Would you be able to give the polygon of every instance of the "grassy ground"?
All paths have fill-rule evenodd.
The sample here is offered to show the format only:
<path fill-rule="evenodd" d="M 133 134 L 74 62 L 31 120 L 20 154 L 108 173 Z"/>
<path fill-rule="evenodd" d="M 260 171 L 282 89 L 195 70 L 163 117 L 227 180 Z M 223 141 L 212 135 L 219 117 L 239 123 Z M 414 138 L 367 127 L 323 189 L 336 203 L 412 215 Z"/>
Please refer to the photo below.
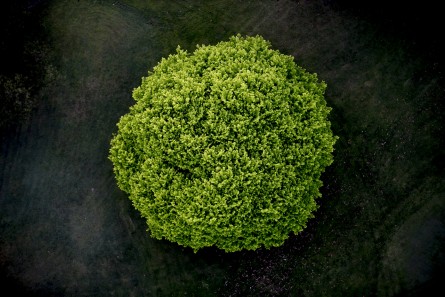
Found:
<path fill-rule="evenodd" d="M 0 203 L 0 265 L 9 282 L 26 293 L 47 296 L 406 296 L 418 296 L 437 286 L 445 261 L 445 216 L 443 170 L 443 81 L 428 58 L 420 55 L 403 41 L 384 34 L 379 27 L 317 1 L 239 1 L 233 0 L 189 1 L 73 1 L 50 1 L 43 20 L 51 44 L 54 79 L 42 91 L 43 103 L 28 126 L 24 127 L 16 138 L 2 145 Z M 302 234 L 291 237 L 281 248 L 227 254 L 211 248 L 195 253 L 171 243 L 153 240 L 147 236 L 145 223 L 133 209 L 125 195 L 117 189 L 107 155 L 112 133 L 116 131 L 115 124 L 132 103 L 131 90 L 140 83 L 140 77 L 162 57 L 174 52 L 177 45 L 191 51 L 196 44 L 216 43 L 235 33 L 258 34 L 270 40 L 276 49 L 295 56 L 298 64 L 319 75 L 328 85 L 326 97 L 332 109 L 333 130 L 341 138 L 336 146 L 335 162 L 324 175 L 323 195 L 316 217 Z"/>

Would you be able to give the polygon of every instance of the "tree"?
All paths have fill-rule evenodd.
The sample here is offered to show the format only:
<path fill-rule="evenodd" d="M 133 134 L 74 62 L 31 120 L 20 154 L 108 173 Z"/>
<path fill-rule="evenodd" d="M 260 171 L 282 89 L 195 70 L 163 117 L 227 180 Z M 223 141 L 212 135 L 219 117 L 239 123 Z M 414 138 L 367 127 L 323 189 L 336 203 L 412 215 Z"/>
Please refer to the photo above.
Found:
<path fill-rule="evenodd" d="M 315 199 L 320 197 L 321 174 L 333 161 L 332 152 L 336 139 L 331 130 L 328 115 L 330 111 L 324 98 L 325 83 L 318 81 L 316 74 L 311 74 L 295 64 L 293 58 L 272 49 L 270 43 L 260 37 L 243 37 L 238 35 L 212 46 L 199 46 L 191 55 L 178 47 L 176 53 L 160 61 L 132 94 L 137 103 L 119 120 L 117 133 L 111 141 L 110 156 L 119 188 L 128 193 L 135 207 L 147 221 L 152 236 L 158 239 L 166 239 L 197 250 L 209 246 L 215 246 L 229 252 L 245 249 L 253 250 L 263 246 L 267 248 L 282 245 L 291 232 L 298 233 L 303 229 L 317 207 Z"/>

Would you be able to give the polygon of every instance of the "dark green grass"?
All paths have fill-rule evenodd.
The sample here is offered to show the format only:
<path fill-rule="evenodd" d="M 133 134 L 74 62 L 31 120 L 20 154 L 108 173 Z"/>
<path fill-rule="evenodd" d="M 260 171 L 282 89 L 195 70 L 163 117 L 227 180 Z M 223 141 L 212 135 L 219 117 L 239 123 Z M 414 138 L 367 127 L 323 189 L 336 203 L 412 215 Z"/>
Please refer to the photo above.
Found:
<path fill-rule="evenodd" d="M 0 264 L 5 274 L 24 290 L 48 296 L 318 296 L 416 296 L 437 286 L 444 264 L 444 249 L 443 114 L 443 82 L 428 58 L 410 50 L 403 41 L 389 38 L 370 24 L 314 1 L 141 1 L 61 1 L 51 1 L 42 21 L 51 42 L 52 66 L 56 73 L 54 80 L 42 90 L 42 104 L 28 125 L 9 143 L 2 143 L 0 207 Z M 296 62 L 327 82 L 327 103 L 333 107 L 332 117 L 333 130 L 340 138 L 336 145 L 335 162 L 324 174 L 323 198 L 319 200 L 320 208 L 304 233 L 292 237 L 281 248 L 226 254 L 215 249 L 205 249 L 195 254 L 174 244 L 149 238 L 145 224 L 124 194 L 117 189 L 108 157 L 109 140 L 116 129 L 116 123 L 132 103 L 131 92 L 140 82 L 140 78 L 162 57 L 174 52 L 177 45 L 192 51 L 196 44 L 216 43 L 235 33 L 258 35 L 270 40 L 276 49 L 296 57 Z"/>

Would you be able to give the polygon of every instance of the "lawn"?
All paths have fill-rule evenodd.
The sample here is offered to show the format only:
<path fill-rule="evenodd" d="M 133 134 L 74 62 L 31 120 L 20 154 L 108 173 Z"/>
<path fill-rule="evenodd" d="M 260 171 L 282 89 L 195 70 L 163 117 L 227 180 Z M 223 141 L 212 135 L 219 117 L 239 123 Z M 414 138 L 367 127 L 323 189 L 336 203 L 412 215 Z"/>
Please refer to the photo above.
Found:
<path fill-rule="evenodd" d="M 46 2 L 41 19 L 49 44 L 51 77 L 40 91 L 40 105 L 15 136 L 1 144 L 0 176 L 0 274 L 4 285 L 24 296 L 432 296 L 432 289 L 438 288 L 445 273 L 445 216 L 443 75 L 434 56 L 412 41 L 414 37 L 393 32 L 383 23 L 327 1 L 282 1 L 194 0 L 157 1 L 153 0 L 87 1 L 54 0 Z M 292 236 L 282 247 L 264 250 L 229 253 L 210 248 L 194 253 L 173 243 L 150 238 L 144 221 L 134 209 L 126 195 L 117 188 L 108 156 L 109 144 L 118 120 L 133 103 L 130 92 L 161 58 L 173 53 L 178 45 L 190 51 L 198 44 L 213 44 L 237 33 L 262 36 L 270 41 L 275 49 L 294 56 L 297 63 L 327 83 L 326 101 L 332 108 L 331 119 L 334 133 L 340 137 L 335 147 L 334 162 L 323 175 L 323 196 L 318 202 L 320 207 L 304 232 Z"/>

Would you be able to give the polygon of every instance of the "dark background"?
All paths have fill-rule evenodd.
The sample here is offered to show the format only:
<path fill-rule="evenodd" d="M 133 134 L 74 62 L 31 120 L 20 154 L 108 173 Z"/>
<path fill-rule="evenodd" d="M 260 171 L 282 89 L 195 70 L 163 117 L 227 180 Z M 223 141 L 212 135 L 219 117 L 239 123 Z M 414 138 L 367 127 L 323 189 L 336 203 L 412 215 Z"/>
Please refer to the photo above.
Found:
<path fill-rule="evenodd" d="M 327 10 L 355 23 L 366 24 L 359 31 L 370 36 L 357 57 L 340 57 L 347 62 L 336 62 L 336 56 L 325 65 L 317 61 L 318 55 L 302 52 L 301 62 L 327 80 L 330 87 L 327 96 L 331 98 L 333 130 L 341 137 L 336 149 L 336 163 L 325 173 L 323 195 L 333 199 L 320 201 L 321 206 L 316 218 L 302 234 L 291 237 L 282 248 L 269 251 L 244 252 L 228 255 L 213 249 L 204 250 L 196 255 L 173 244 L 146 239 L 145 224 L 131 207 L 124 194 L 115 189 L 107 191 L 113 198 L 113 202 L 94 203 L 95 191 L 80 194 L 91 198 L 86 206 L 75 201 L 65 206 L 67 214 L 77 213 L 76 208 L 108 207 L 103 215 L 106 227 L 96 232 L 110 238 L 105 247 L 92 244 L 79 252 L 92 266 L 82 267 L 65 282 L 53 276 L 71 273 L 58 265 L 76 258 L 74 248 L 63 249 L 57 242 L 68 243 L 64 224 L 55 225 L 61 218 L 46 217 L 45 208 L 65 209 L 54 199 L 50 207 L 42 202 L 30 206 L 24 199 L 33 195 L 32 181 L 28 194 L 21 185 L 13 183 L 28 174 L 26 164 L 33 162 L 32 148 L 50 146 L 45 139 L 54 139 L 51 129 L 42 128 L 47 118 L 59 123 L 58 107 L 47 103 L 45 87 L 53 82 L 48 76 L 48 65 L 52 63 L 58 67 L 64 63 L 53 57 L 52 41 L 41 19 L 47 18 L 47 8 L 52 1 L 10 1 L 2 4 L 0 23 L 0 84 L 2 158 L 0 164 L 0 282 L 4 296 L 131 296 L 126 289 L 131 288 L 131 293 L 150 292 L 156 296 L 249 296 L 316 296 L 317 292 L 326 296 L 376 296 L 386 292 L 385 296 L 432 296 L 443 287 L 445 265 L 443 211 L 443 185 L 434 181 L 443 180 L 445 167 L 443 122 L 444 100 L 443 18 L 438 3 L 421 2 L 417 3 L 381 1 L 320 1 L 325 5 L 320 12 L 321 18 Z M 388 68 L 387 72 L 409 76 L 401 82 L 413 95 L 406 95 L 407 100 L 399 103 L 381 103 L 383 116 L 374 118 L 384 121 L 372 126 L 373 116 L 359 110 L 369 108 L 371 113 L 378 113 L 363 99 L 359 108 L 348 98 L 368 92 L 355 84 L 353 78 L 361 75 L 353 72 L 337 76 L 335 67 L 349 65 L 358 60 L 362 71 L 375 66 L 371 57 L 368 64 L 365 53 L 368 47 L 371 56 L 379 54 L 379 47 L 372 48 L 373 44 L 386 44 L 382 51 L 408 52 L 414 63 L 413 75 L 405 73 L 397 54 L 393 54 L 395 68 Z M 413 284 L 395 278 L 393 290 L 378 287 L 378 279 L 386 275 L 360 274 L 367 269 L 383 272 L 391 256 L 378 253 L 390 242 L 398 248 L 399 244 L 426 249 L 415 262 L 405 267 L 417 276 Z M 436 245 L 426 247 L 416 241 L 411 242 L 391 228 L 380 221 L 389 216 L 396 223 L 407 221 L 428 202 L 430 196 L 438 200 L 434 220 L 419 222 L 427 231 L 407 233 L 418 235 L 419 241 L 435 239 Z M 31 270 L 26 263 L 42 263 L 37 259 L 41 254 L 19 254 L 26 249 L 10 247 L 25 234 L 37 234 L 29 240 L 56 247 L 58 258 L 39 270 L 44 273 L 54 269 L 58 274 L 48 273 L 48 278 L 27 274 Z M 78 130 L 100 129 L 97 146 L 79 154 L 86 157 L 89 152 L 106 151 L 106 141 L 113 130 L 112 123 L 101 129 L 101 118 L 112 118 L 114 123 L 132 102 L 129 98 L 99 119 L 92 119 Z M 98 191 L 105 180 L 104 188 L 113 183 L 110 168 L 103 156 L 87 161 L 102 170 L 82 168 L 84 175 L 99 176 L 84 186 Z M 122 94 L 126 94 L 144 73 L 146 65 L 142 65 L 134 73 L 122 78 Z M 408 185 L 388 182 L 395 176 L 400 176 L 411 167 L 417 168 L 410 175 Z M 377 154 L 397 155 L 394 169 L 384 167 L 386 163 L 375 154 L 375 147 L 379 148 Z M 141 276 L 148 271 L 136 265 L 140 260 L 155 266 L 147 278 Z M 392 93 L 393 86 L 383 84 L 374 91 L 391 94 L 390 100 L 396 100 Z M 387 235 L 370 239 L 363 233 L 370 229 Z M 36 211 L 36 217 L 23 222 L 26 209 Z M 104 263 L 96 257 L 103 249 L 111 259 Z M 374 253 L 383 259 L 375 262 L 360 258 Z M 168 41 L 158 57 L 151 57 L 152 64 L 170 49 Z M 369 193 L 380 193 L 385 200 L 371 200 Z M 415 200 L 399 198 L 417 194 L 427 198 Z M 62 158 L 49 165 L 69 167 Z M 73 153 L 48 150 L 77 160 Z M 275 43 L 285 51 L 289 48 L 276 37 Z M 427 253 L 434 253 L 433 260 L 422 261 Z M 66 184 L 67 194 L 79 185 Z M 337 260 L 331 260 L 330 256 L 337 249 L 339 254 Z M 389 211 L 375 214 L 374 210 L 388 207 Z M 344 276 L 351 271 L 358 277 L 348 279 Z M 106 249 L 124 250 L 124 256 Z M 26 281 L 38 278 L 45 280 L 32 284 Z M 77 130 L 69 126 L 60 124 L 60 129 Z M 363 246 L 353 245 L 362 237 Z M 382 143 L 393 145 L 388 152 Z M 58 175 L 47 168 L 49 177 Z M 90 267 L 100 267 L 101 275 Z M 119 274 L 139 274 L 126 278 Z M 108 104 L 99 105 L 100 109 L 108 109 Z M 402 84 L 394 79 L 394 88 Z M 397 144 L 404 145 L 406 149 L 395 148 Z M 21 227 L 35 227 L 35 232 Z M 326 263 L 325 270 L 316 263 Z M 422 268 L 429 277 L 422 278 Z M 72 138 L 80 137 L 72 132 Z M 314 9 L 309 13 L 318 15 Z M 391 61 L 382 64 L 391 66 Z"/>

